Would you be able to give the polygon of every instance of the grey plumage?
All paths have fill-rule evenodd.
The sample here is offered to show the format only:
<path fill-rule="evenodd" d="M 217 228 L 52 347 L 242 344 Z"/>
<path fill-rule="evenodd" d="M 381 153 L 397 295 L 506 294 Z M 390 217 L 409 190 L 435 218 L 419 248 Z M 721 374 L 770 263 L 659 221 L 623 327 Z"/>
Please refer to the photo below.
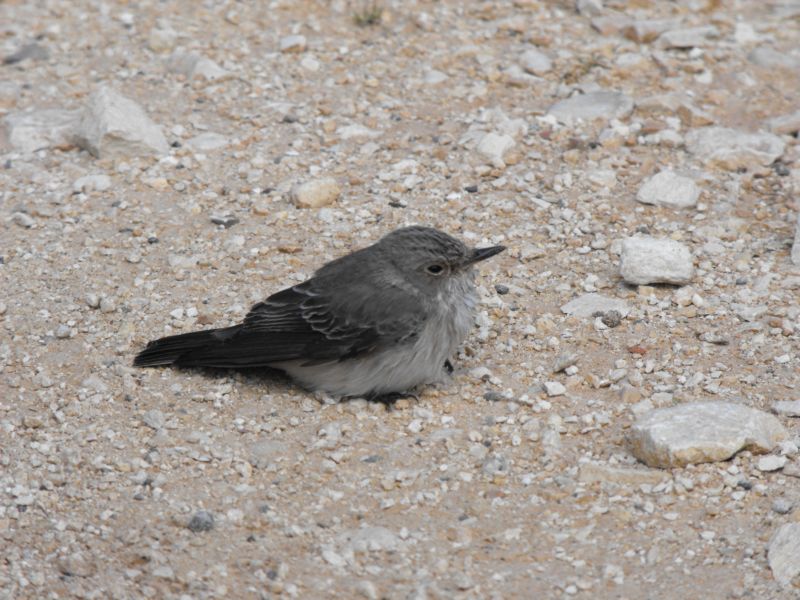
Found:
<path fill-rule="evenodd" d="M 135 358 L 134 366 L 222 367 L 227 368 L 271 367 L 283 370 L 305 387 L 343 396 L 375 396 L 407 391 L 417 386 L 439 380 L 445 363 L 470 331 L 477 301 L 472 265 L 504 250 L 502 246 L 474 250 L 436 228 L 408 227 L 391 232 L 375 244 L 327 263 L 305 282 L 279 292 L 253 306 L 241 324 L 230 327 L 170 336 L 150 342 Z"/>

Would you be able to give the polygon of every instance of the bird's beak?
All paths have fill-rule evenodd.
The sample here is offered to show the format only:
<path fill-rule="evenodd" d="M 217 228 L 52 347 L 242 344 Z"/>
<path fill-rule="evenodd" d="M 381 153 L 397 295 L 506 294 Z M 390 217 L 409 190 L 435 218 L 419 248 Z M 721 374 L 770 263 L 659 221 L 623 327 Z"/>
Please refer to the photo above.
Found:
<path fill-rule="evenodd" d="M 507 248 L 504 246 L 500 245 L 486 248 L 476 248 L 472 250 L 471 254 L 466 263 L 471 264 L 482 261 L 498 254 Z"/>

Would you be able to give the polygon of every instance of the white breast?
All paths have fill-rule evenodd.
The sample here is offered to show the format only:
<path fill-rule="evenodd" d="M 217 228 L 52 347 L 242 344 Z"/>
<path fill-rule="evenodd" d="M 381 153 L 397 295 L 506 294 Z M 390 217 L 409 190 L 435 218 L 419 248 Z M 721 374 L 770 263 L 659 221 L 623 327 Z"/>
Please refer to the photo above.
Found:
<path fill-rule="evenodd" d="M 415 344 L 386 350 L 366 357 L 304 367 L 300 361 L 277 365 L 305 387 L 314 390 L 322 390 L 337 396 L 361 396 L 369 394 L 384 394 L 407 391 L 419 385 L 439 381 L 442 377 L 445 361 L 452 356 L 474 324 L 474 313 L 478 298 L 471 272 L 449 280 L 449 286 L 441 291 L 436 314 L 430 317 Z"/>

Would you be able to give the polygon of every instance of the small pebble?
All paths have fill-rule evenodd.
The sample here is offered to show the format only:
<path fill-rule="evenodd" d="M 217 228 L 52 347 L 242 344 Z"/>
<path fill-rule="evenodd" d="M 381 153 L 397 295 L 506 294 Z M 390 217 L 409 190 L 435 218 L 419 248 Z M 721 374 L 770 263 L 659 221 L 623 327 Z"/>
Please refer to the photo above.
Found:
<path fill-rule="evenodd" d="M 210 531 L 214 528 L 215 522 L 213 514 L 205 510 L 199 510 L 192 516 L 187 525 L 187 528 L 194 533 L 206 532 Z"/>

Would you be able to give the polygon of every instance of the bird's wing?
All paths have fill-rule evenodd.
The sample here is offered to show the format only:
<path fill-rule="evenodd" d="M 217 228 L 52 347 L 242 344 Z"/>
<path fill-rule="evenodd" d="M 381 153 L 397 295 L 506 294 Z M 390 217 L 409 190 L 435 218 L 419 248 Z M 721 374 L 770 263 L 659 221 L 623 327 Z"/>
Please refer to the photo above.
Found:
<path fill-rule="evenodd" d="M 253 361 L 261 364 L 274 363 L 299 359 L 311 364 L 348 359 L 394 345 L 412 343 L 419 335 L 424 325 L 425 311 L 417 296 L 407 290 L 389 286 L 379 290 L 364 283 L 357 283 L 337 294 L 326 293 L 332 282 L 321 285 L 313 279 L 277 293 L 252 307 L 237 333 L 228 343 L 228 349 L 251 351 Z"/>

